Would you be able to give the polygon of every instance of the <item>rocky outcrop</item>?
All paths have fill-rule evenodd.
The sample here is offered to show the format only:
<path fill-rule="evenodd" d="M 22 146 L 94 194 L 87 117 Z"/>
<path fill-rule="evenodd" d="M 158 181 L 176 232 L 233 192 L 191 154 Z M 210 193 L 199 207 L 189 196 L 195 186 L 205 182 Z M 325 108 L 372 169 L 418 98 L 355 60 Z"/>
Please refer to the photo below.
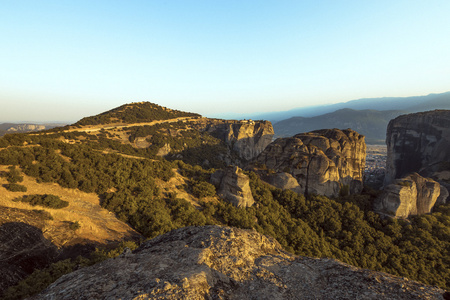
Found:
<path fill-rule="evenodd" d="M 217 190 L 217 194 L 222 198 L 237 207 L 251 207 L 254 203 L 254 199 L 252 195 L 249 183 L 249 177 L 243 173 L 243 171 L 238 167 L 234 166 L 230 166 L 223 170 L 219 170 L 212 174 L 210 181 L 216 186 Z"/>
<path fill-rule="evenodd" d="M 342 188 L 348 189 L 351 194 L 360 193 L 362 189 L 365 163 L 366 149 L 364 138 L 365 137 L 350 129 L 345 130 L 333 129 L 326 129 L 298 134 L 290 138 L 282 138 L 278 139 L 269 145 L 258 157 L 256 161 L 277 172 L 285 172 L 290 174 L 296 178 L 300 187 L 302 193 L 308 194 L 311 193 L 329 196 L 337 196 Z"/>
<path fill-rule="evenodd" d="M 441 193 L 441 187 L 439 183 L 429 178 L 425 178 L 416 173 L 412 173 L 412 174 L 401 179 L 397 179 L 394 183 L 390 184 L 384 188 L 382 195 L 375 201 L 374 206 L 375 210 L 395 217 L 406 218 L 412 215 L 419 215 L 427 213 L 430 213 Z"/>
<path fill-rule="evenodd" d="M 389 122 L 386 139 L 387 149 L 387 156 L 385 185 L 392 183 L 395 179 L 403 177 L 413 172 L 417 172 L 423 176 L 435 178 L 439 175 L 441 180 L 450 180 L 450 138 L 450 110 L 438 110 L 399 116 Z"/>
<path fill-rule="evenodd" d="M 445 204 L 448 200 L 448 191 L 446 187 L 450 182 L 450 110 L 437 110 L 399 116 L 389 123 L 386 136 L 387 152 L 386 174 L 384 182 L 386 199 L 381 201 L 379 207 L 385 208 L 390 207 L 389 211 L 396 211 L 394 203 L 399 203 L 400 211 L 394 214 L 401 216 L 428 213 L 434 205 Z M 410 207 L 409 203 L 422 203 L 421 196 L 416 199 L 415 194 L 412 189 L 411 199 L 407 199 L 407 189 L 395 187 L 398 178 L 403 178 L 400 183 L 412 177 L 416 179 L 415 171 L 422 176 L 432 178 L 440 184 L 438 189 L 437 200 L 431 199 L 424 200 L 426 204 L 424 209 L 414 209 L 414 204 L 411 211 L 402 207 Z M 427 186 L 432 185 L 428 179 Z M 422 180 L 418 186 L 424 185 Z M 433 181 L 433 186 L 438 183 Z"/>
<path fill-rule="evenodd" d="M 170 144 L 167 143 L 159 149 L 156 155 L 159 156 L 163 157 L 169 154 L 171 150 Z"/>
<path fill-rule="evenodd" d="M 9 133 L 22 132 L 37 131 L 46 129 L 46 126 L 44 125 L 30 124 L 18 124 L 18 125 L 10 127 L 7 131 Z"/>
<path fill-rule="evenodd" d="M 240 121 L 228 120 L 217 120 L 209 119 L 205 125 L 205 129 L 212 134 L 226 143 L 229 148 L 237 153 L 239 157 L 245 160 L 251 160 L 256 157 L 271 143 L 274 132 L 271 122 L 267 121 L 260 121 L 244 120 Z"/>
<path fill-rule="evenodd" d="M 255 231 L 216 226 L 203 226 L 178 229 L 146 242 L 133 252 L 125 251 L 121 256 L 65 275 L 33 299 L 234 299 L 410 299 L 442 299 L 443 290 L 413 281 L 379 272 L 359 269 L 331 259 L 319 259 L 299 257 L 286 253 L 274 239 L 260 234 Z"/>

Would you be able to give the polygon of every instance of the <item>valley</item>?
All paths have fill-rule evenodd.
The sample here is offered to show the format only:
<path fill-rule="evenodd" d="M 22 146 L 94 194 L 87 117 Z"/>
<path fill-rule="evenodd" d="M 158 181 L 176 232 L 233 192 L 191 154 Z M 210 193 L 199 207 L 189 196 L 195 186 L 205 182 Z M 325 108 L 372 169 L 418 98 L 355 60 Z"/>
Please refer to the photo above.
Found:
<path fill-rule="evenodd" d="M 379 189 L 381 188 L 383 183 L 386 169 L 387 149 L 386 145 L 371 145 L 367 145 L 367 150 L 365 170 L 365 183 L 374 188 Z"/>

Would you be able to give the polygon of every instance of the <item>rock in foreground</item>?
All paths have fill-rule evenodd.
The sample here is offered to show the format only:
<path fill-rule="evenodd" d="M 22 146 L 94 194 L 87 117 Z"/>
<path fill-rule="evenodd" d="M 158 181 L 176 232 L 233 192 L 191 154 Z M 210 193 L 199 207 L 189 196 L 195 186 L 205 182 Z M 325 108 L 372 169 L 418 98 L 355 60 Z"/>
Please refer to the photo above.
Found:
<path fill-rule="evenodd" d="M 189 227 L 176 230 L 148 241 L 132 253 L 126 251 L 118 257 L 64 276 L 34 299 L 442 299 L 443 290 L 383 273 L 355 268 L 331 259 L 317 259 L 293 256 L 285 252 L 276 241 L 254 231 L 215 226 Z"/>

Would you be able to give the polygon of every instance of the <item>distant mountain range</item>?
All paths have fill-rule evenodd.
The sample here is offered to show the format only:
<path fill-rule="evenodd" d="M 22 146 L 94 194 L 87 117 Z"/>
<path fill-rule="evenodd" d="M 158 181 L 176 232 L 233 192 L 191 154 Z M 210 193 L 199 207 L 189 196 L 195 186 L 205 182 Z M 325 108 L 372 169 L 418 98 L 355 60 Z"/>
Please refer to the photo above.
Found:
<path fill-rule="evenodd" d="M 440 109 L 450 109 L 450 92 L 439 94 L 432 94 L 425 96 L 373 98 L 355 100 L 331 105 L 300 108 L 282 112 L 276 112 L 263 115 L 255 116 L 254 119 L 267 119 L 274 122 L 275 137 L 288 137 L 302 132 L 306 132 L 319 129 L 330 128 L 346 129 L 350 128 L 366 136 L 366 142 L 370 144 L 384 144 L 385 140 L 387 126 L 390 120 L 400 115 L 410 113 Z"/>
<path fill-rule="evenodd" d="M 405 113 L 405 111 L 395 110 L 384 111 L 372 110 L 357 110 L 345 108 L 331 113 L 313 117 L 294 117 L 278 122 L 273 125 L 277 137 L 289 137 L 302 132 L 306 132 L 319 129 L 332 128 L 345 129 L 350 128 L 366 136 L 366 142 L 372 144 L 384 144 L 387 125 L 391 119 Z"/>
<path fill-rule="evenodd" d="M 251 118 L 256 120 L 263 119 L 275 122 L 294 117 L 312 117 L 334 112 L 341 109 L 347 108 L 355 110 L 398 110 L 410 113 L 438 109 L 450 109 L 450 92 L 435 94 L 431 94 L 424 96 L 401 97 L 368 98 L 355 100 L 328 105 L 297 108 L 291 110 L 252 115 Z"/>
<path fill-rule="evenodd" d="M 40 124 L 20 123 L 1 123 L 0 126 L 0 136 L 2 136 L 9 133 L 23 133 L 27 132 L 44 130 L 53 128 L 65 125 L 66 124 Z"/>

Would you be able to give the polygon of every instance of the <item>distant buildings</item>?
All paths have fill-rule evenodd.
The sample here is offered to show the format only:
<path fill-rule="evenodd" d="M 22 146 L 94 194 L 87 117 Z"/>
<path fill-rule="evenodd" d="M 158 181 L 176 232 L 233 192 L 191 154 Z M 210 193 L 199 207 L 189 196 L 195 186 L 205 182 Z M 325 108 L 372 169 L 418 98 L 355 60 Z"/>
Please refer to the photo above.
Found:
<path fill-rule="evenodd" d="M 375 188 L 380 188 L 382 184 L 384 178 L 386 165 L 387 151 L 386 146 L 382 145 L 367 145 L 367 150 L 365 170 L 365 183 Z"/>

